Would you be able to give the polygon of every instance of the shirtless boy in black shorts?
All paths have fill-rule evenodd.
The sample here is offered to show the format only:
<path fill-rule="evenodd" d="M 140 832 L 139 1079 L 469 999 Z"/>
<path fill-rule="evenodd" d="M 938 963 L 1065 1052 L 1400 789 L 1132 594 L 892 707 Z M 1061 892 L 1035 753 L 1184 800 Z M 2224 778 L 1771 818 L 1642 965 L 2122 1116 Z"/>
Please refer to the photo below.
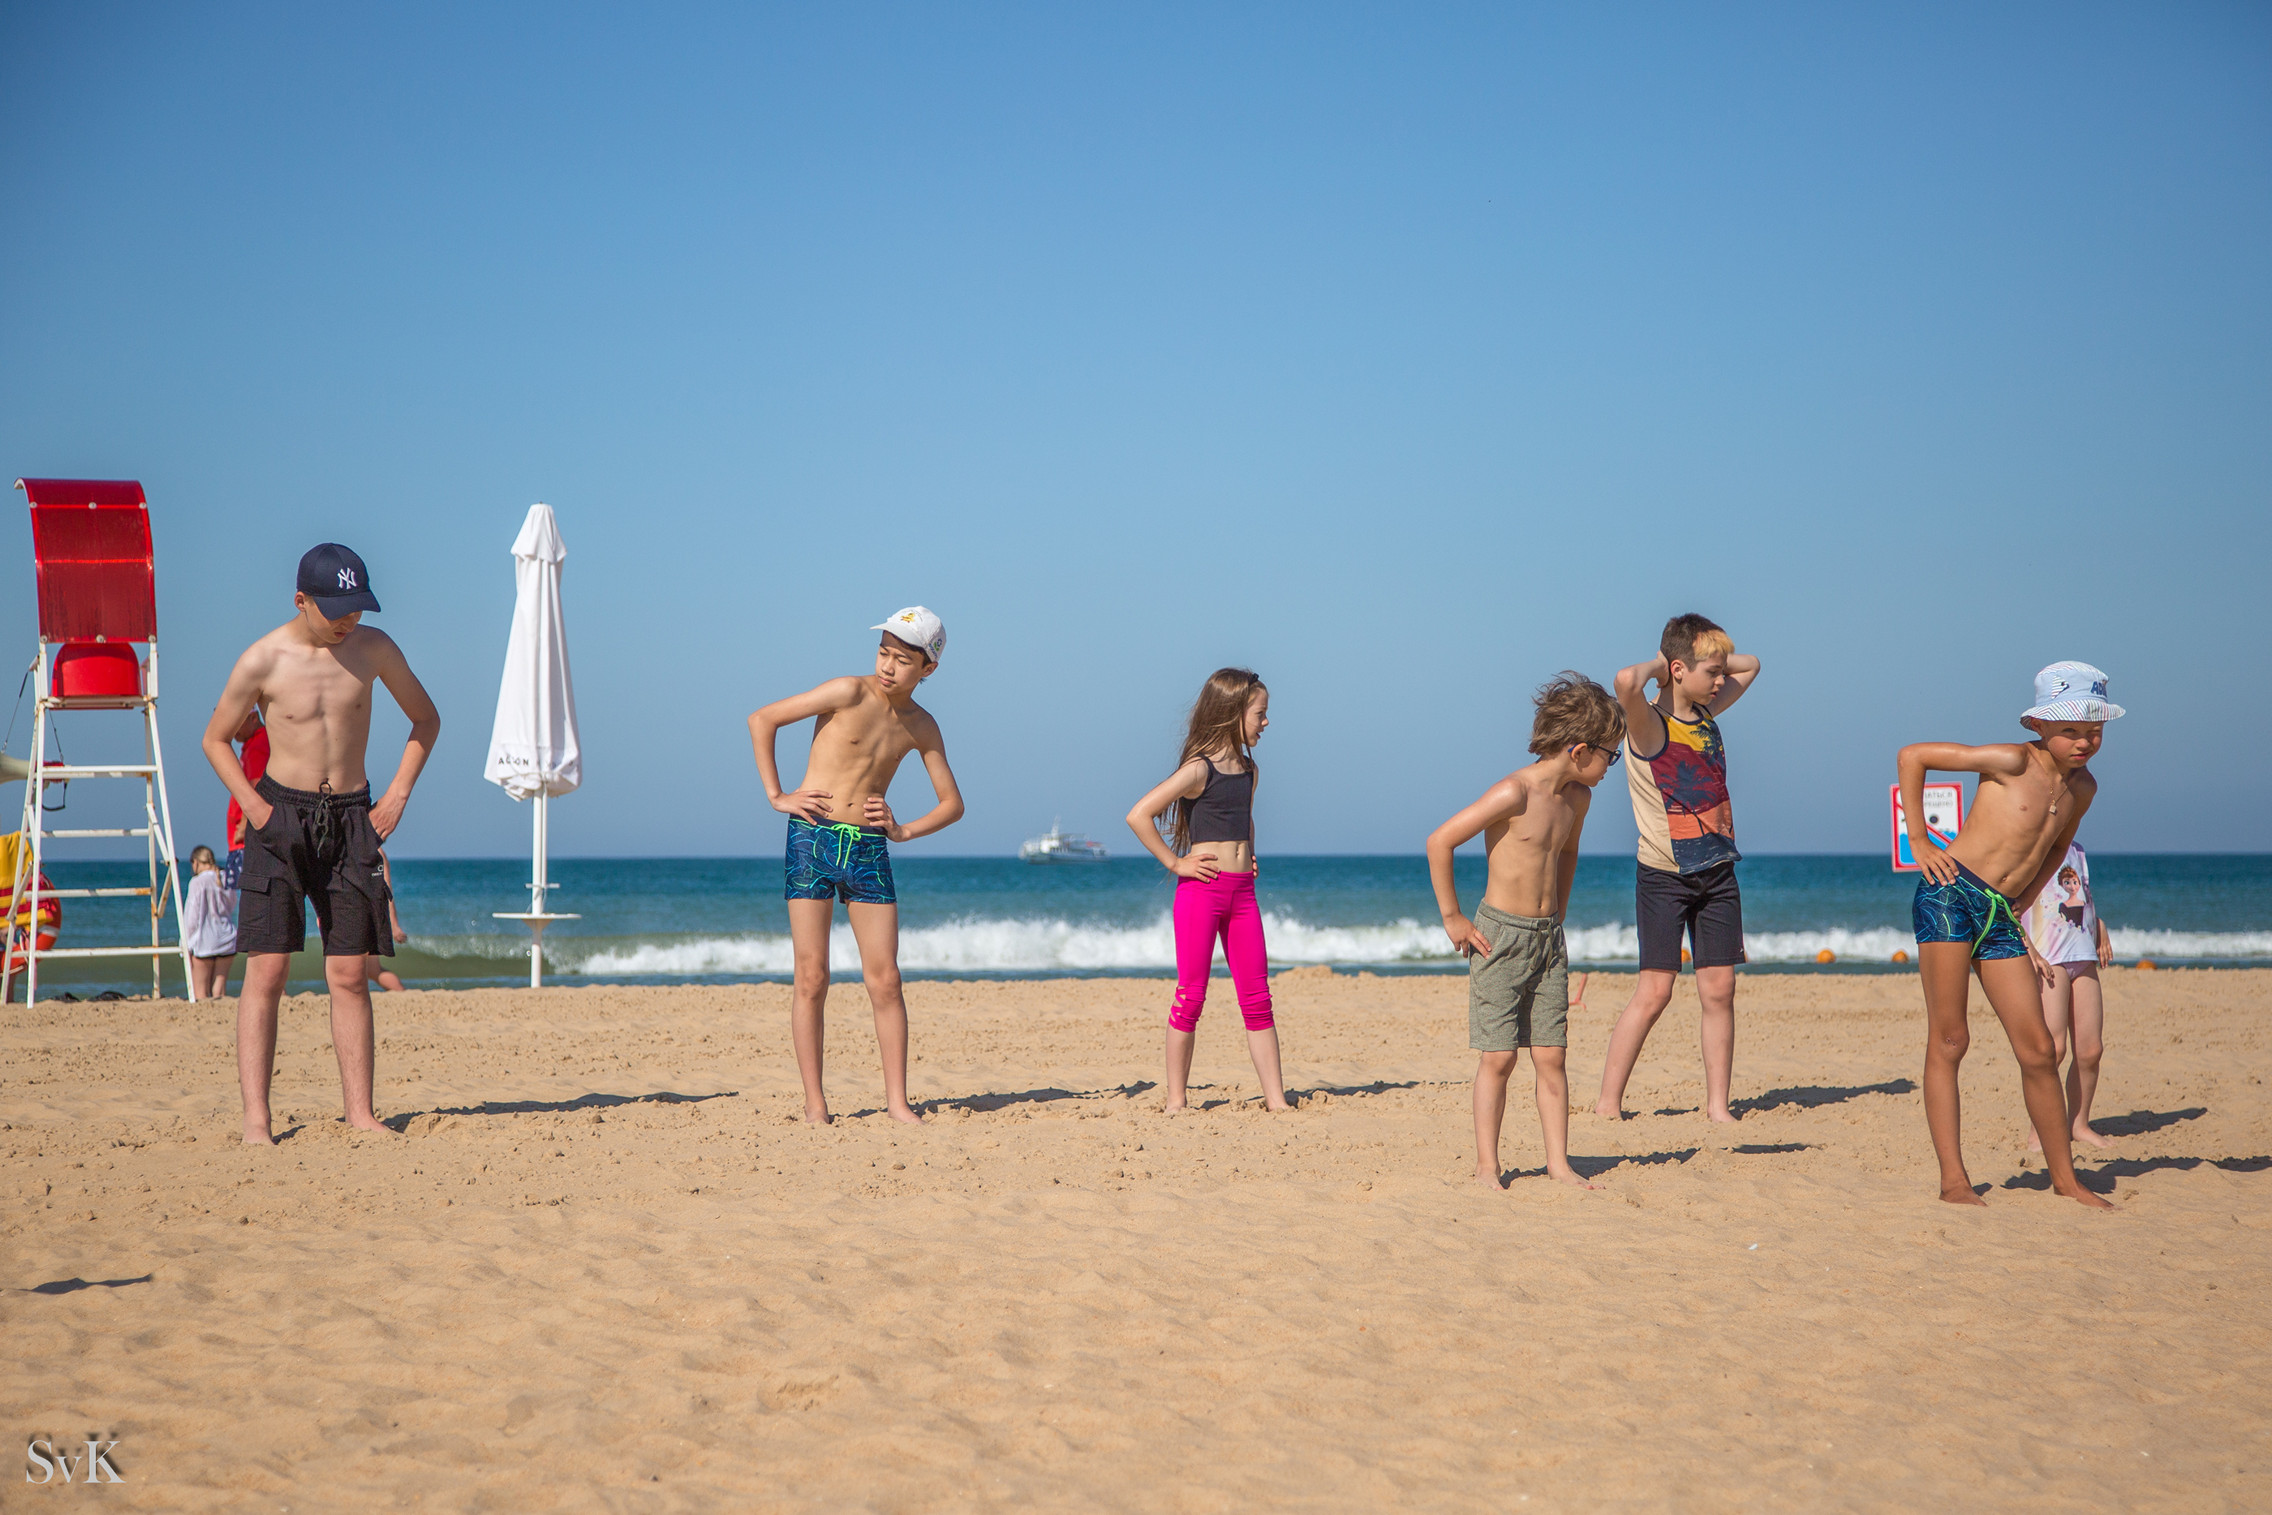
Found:
<path fill-rule="evenodd" d="M 382 631 L 359 624 L 363 612 L 379 610 L 362 560 L 346 547 L 326 542 L 306 553 L 299 566 L 294 618 L 261 638 L 237 660 L 203 738 L 205 754 L 244 812 L 248 828 L 240 898 L 238 944 L 248 958 L 238 1007 L 237 1050 L 246 1143 L 273 1144 L 269 1096 L 280 1002 L 293 953 L 305 946 L 305 905 L 316 906 L 331 998 L 331 1026 L 349 1125 L 384 1130 L 373 1111 L 374 1029 L 364 958 L 394 953 L 380 843 L 394 831 L 440 729 L 439 714 L 395 643 Z M 413 726 L 388 791 L 374 801 L 365 768 L 374 681 L 383 682 Z M 272 745 L 267 771 L 257 784 L 248 781 L 229 739 L 255 705 L 262 710 Z"/>

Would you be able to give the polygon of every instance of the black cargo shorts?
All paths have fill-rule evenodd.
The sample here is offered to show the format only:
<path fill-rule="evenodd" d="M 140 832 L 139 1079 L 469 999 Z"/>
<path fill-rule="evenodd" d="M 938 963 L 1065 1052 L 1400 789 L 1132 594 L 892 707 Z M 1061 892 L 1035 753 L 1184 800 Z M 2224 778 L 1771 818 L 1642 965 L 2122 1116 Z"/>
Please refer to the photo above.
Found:
<path fill-rule="evenodd" d="M 315 904 L 324 956 L 394 955 L 389 918 L 389 893 L 380 856 L 380 841 L 370 819 L 369 786 L 347 793 L 290 790 L 264 776 L 254 787 L 274 808 L 267 825 L 248 830 L 240 889 L 237 950 L 246 954 L 299 952 L 305 945 L 305 904 Z"/>

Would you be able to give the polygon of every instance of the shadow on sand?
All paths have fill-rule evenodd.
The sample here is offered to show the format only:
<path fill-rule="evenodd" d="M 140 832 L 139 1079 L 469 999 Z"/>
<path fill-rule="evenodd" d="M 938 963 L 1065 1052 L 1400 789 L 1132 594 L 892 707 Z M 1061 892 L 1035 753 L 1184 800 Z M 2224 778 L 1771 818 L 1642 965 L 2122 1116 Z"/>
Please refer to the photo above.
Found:
<path fill-rule="evenodd" d="M 387 1118 L 383 1124 L 400 1133 L 413 1121 L 428 1115 L 460 1116 L 509 1115 L 537 1113 L 565 1113 L 608 1109 L 637 1104 L 691 1104 L 738 1096 L 739 1091 L 722 1091 L 704 1096 L 663 1091 L 639 1095 L 592 1093 L 561 1101 L 485 1101 L 477 1105 L 465 1105 L 407 1112 Z M 295 1126 L 286 1135 L 292 1134 L 303 1128 Z"/>
<path fill-rule="evenodd" d="M 1897 1078 L 1882 1083 L 1860 1086 L 1797 1086 L 1769 1091 L 1761 1095 L 1731 1102 L 1730 1110 L 1738 1115 L 1772 1110 L 1788 1106 L 1811 1109 L 1842 1103 L 1867 1095 L 1901 1095 L 1915 1092 L 1919 1086 L 1913 1079 Z"/>
<path fill-rule="evenodd" d="M 2272 1170 L 2272 1155 L 2207 1159 L 2198 1157 L 2166 1157 L 2142 1159 L 2121 1159 L 2095 1164 L 2084 1162 L 2074 1165 L 2079 1181 L 2091 1191 L 2102 1194 L 2111 1191 L 2120 1180 L 2139 1177 L 2152 1172 L 2167 1170 L 2187 1171 L 2206 1165 L 2231 1172 L 2256 1173 Z M 2018 1174 L 2004 1181 L 2001 1187 L 2009 1189 L 2048 1191 L 2051 1183 L 2048 1173 L 2039 1170 Z"/>
<path fill-rule="evenodd" d="M 2134 1110 L 2124 1115 L 2111 1117 L 2094 1117 L 2090 1124 L 2104 1136 L 2133 1136 L 2154 1132 L 2182 1122 L 2198 1119 L 2207 1113 L 2206 1107 L 2191 1107 L 2167 1112 Z"/>
<path fill-rule="evenodd" d="M 76 1277 L 65 1280 L 58 1280 L 15 1291 L 51 1296 L 68 1294 L 91 1288 L 115 1289 L 150 1282 L 155 1275 L 147 1273 L 141 1277 L 91 1281 Z"/>
<path fill-rule="evenodd" d="M 1686 1162 L 1702 1149 L 1692 1148 L 1637 1154 L 1583 1156 L 1574 1154 L 1569 1159 L 1572 1168 L 1586 1178 L 1596 1178 L 1621 1166 L 1646 1166 Z M 1530 1171 L 1544 1173 L 1544 1168 Z"/>

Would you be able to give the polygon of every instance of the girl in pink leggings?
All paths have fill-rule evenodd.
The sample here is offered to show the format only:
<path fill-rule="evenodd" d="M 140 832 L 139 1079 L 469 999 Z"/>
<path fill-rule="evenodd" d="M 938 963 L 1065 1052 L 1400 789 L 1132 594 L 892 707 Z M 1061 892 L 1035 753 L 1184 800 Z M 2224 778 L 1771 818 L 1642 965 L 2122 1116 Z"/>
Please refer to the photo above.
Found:
<path fill-rule="evenodd" d="M 1267 952 L 1255 894 L 1252 804 L 1257 775 L 1251 749 L 1268 725 L 1268 691 L 1249 669 L 1225 668 L 1210 676 L 1194 704 L 1178 770 L 1139 801 L 1126 819 L 1141 843 L 1178 877 L 1173 910 L 1178 979 L 1166 1037 L 1166 1110 L 1183 1111 L 1198 1019 L 1203 1010 L 1216 944 L 1221 941 L 1247 1031 L 1249 1048 L 1269 1109 L 1286 1109 L 1267 971 Z M 1173 825 L 1162 824 L 1172 806 Z"/>

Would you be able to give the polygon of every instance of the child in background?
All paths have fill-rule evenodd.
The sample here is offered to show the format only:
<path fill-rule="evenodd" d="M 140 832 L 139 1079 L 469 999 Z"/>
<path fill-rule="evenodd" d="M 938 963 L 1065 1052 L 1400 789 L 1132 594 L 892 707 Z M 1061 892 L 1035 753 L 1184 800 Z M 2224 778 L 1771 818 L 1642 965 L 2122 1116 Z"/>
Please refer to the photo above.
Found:
<path fill-rule="evenodd" d="M 1286 1110 L 1264 935 L 1255 893 L 1253 801 L 1257 780 L 1252 748 L 1268 725 L 1268 690 L 1250 669 L 1224 668 L 1211 675 L 1194 703 L 1177 771 L 1142 798 L 1125 819 L 1141 844 L 1178 879 L 1172 908 L 1178 975 L 1165 1043 L 1167 1112 L 1187 1109 L 1188 1078 L 1218 939 L 1231 976 L 1267 1109 Z M 1158 821 L 1173 806 L 1172 836 L 1163 840 Z"/>
<path fill-rule="evenodd" d="M 236 891 L 229 886 L 210 847 L 199 844 L 190 854 L 191 882 L 183 902 L 183 941 L 191 956 L 192 997 L 199 1001 L 226 996 L 227 977 L 236 951 Z"/>
<path fill-rule="evenodd" d="M 257 706 L 247 714 L 231 737 L 241 748 L 240 764 L 249 780 L 256 784 L 265 773 L 270 754 L 268 734 Z M 222 870 L 226 886 L 233 891 L 240 888 L 247 826 L 241 804 L 232 793 L 227 810 L 226 832 L 227 862 Z"/>
<path fill-rule="evenodd" d="M 1531 744 L 1534 763 L 1504 778 L 1434 832 L 1425 846 L 1446 935 L 1469 961 L 1471 1045 L 1479 1054 L 1473 1097 L 1478 1183 L 1504 1190 L 1498 1153 L 1508 1084 L 1522 1047 L 1530 1048 L 1548 1176 L 1577 1187 L 1593 1189 L 1568 1163 L 1567 1043 L 1568 963 L 1563 927 L 1592 790 L 1618 759 L 1626 719 L 1608 690 L 1580 674 L 1565 672 L 1537 692 Z M 1485 896 L 1472 923 L 1460 910 L 1453 868 L 1453 852 L 1480 832 L 1485 838 L 1488 866 Z"/>
<path fill-rule="evenodd" d="M 2112 961 L 2109 929 L 2095 911 L 2090 890 L 2087 857 L 2079 843 L 2070 843 L 2060 867 L 2022 919 L 2025 933 L 2045 965 L 2039 972 L 2045 1020 L 2053 1040 L 2055 1064 L 2067 1060 L 2072 1027 L 2072 1058 L 2064 1081 L 2073 1139 L 2102 1149 L 2112 1144 L 2088 1122 L 2103 1053 L 2103 999 L 2098 970 Z M 2031 1130 L 2030 1150 L 2041 1151 L 2041 1138 Z"/>
<path fill-rule="evenodd" d="M 364 957 L 364 969 L 367 984 L 375 984 L 383 990 L 394 992 L 404 991 L 405 986 L 400 977 L 385 965 L 385 959 L 375 954 L 369 954 Z M 379 854 L 382 875 L 387 885 L 389 925 L 392 941 L 398 945 L 406 943 L 408 939 L 407 933 L 401 925 L 397 911 L 391 879 L 391 868 L 383 848 Z"/>

